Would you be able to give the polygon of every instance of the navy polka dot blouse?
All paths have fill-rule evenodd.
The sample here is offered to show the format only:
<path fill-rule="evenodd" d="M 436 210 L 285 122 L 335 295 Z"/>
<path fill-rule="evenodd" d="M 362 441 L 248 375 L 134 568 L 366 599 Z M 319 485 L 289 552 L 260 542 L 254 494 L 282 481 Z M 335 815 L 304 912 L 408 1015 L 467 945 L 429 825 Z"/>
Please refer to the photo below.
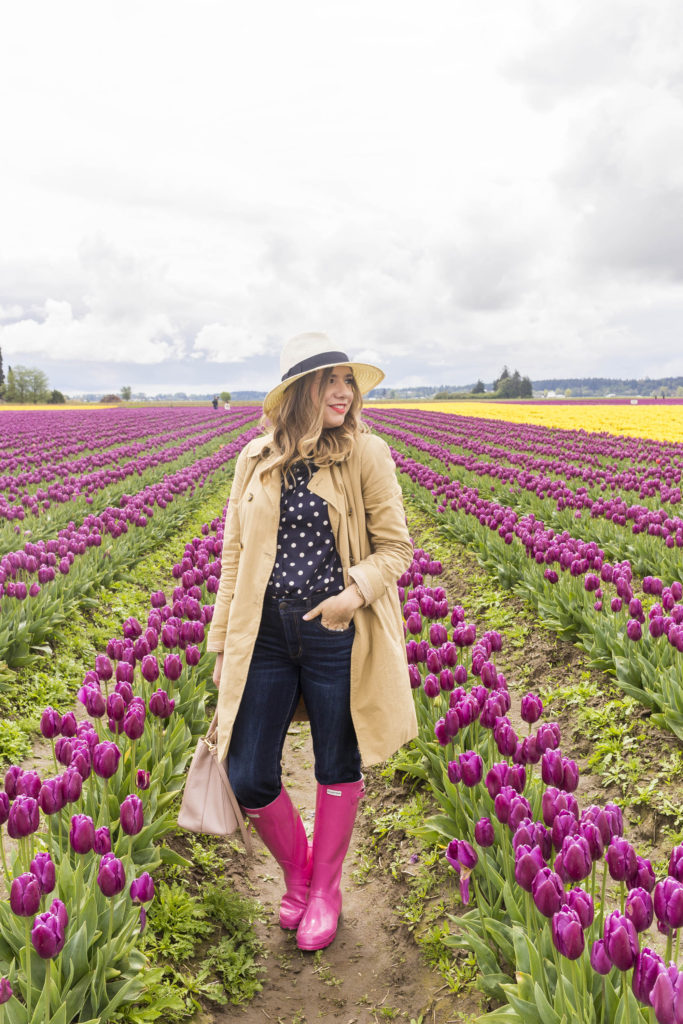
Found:
<path fill-rule="evenodd" d="M 309 464 L 302 461 L 292 466 L 290 471 L 294 478 L 294 486 L 288 487 L 283 474 L 276 560 L 266 591 L 270 598 L 306 596 L 316 593 L 331 595 L 344 590 L 343 572 L 330 524 L 327 504 L 322 498 L 308 490 Z M 310 463 L 311 474 L 318 468 Z"/>

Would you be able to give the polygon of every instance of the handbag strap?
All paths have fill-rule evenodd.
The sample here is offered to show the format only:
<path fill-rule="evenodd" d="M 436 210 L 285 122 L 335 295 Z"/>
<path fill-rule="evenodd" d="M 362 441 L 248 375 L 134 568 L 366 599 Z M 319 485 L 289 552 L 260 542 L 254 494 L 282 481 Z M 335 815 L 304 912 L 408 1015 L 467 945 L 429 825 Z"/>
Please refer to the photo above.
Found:
<path fill-rule="evenodd" d="M 240 830 L 245 847 L 250 855 L 254 853 L 251 838 L 245 825 L 243 813 L 236 799 L 225 770 L 219 770 L 219 775 L 221 782 L 235 814 Z M 211 749 L 214 757 L 216 756 L 215 744 L 216 740 L 218 716 L 217 708 L 212 720 L 207 731 L 205 738 Z"/>

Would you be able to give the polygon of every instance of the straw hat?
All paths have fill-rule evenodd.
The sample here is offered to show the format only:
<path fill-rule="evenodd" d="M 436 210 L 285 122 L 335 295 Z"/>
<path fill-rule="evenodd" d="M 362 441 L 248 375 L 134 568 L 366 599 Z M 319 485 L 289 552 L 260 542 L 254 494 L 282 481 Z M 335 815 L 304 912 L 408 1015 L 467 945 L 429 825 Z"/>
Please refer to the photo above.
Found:
<path fill-rule="evenodd" d="M 263 410 L 266 415 L 279 403 L 287 387 L 301 377 L 320 368 L 347 365 L 351 367 L 361 394 L 366 394 L 384 379 L 384 372 L 374 365 L 351 361 L 346 353 L 337 349 L 328 335 L 318 332 L 308 332 L 297 335 L 286 342 L 281 352 L 280 361 L 281 382 L 269 391 L 263 403 Z"/>

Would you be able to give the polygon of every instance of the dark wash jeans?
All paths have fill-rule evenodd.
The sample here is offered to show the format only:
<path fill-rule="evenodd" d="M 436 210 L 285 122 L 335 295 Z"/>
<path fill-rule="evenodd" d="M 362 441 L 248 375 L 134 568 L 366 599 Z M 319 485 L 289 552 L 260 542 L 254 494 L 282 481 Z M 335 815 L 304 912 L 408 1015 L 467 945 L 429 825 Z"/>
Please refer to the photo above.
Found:
<path fill-rule="evenodd" d="M 346 631 L 331 631 L 322 626 L 320 616 L 305 622 L 302 616 L 328 595 L 314 595 L 307 598 L 292 598 L 281 601 L 266 599 L 243 695 L 234 725 L 227 760 L 229 778 L 239 804 L 248 808 L 263 807 L 274 800 L 281 791 L 281 756 L 287 730 L 302 694 L 309 714 L 315 759 L 315 778 L 320 785 L 356 782 L 360 777 L 360 756 L 350 711 L 350 658 L 355 628 L 353 622 Z"/>

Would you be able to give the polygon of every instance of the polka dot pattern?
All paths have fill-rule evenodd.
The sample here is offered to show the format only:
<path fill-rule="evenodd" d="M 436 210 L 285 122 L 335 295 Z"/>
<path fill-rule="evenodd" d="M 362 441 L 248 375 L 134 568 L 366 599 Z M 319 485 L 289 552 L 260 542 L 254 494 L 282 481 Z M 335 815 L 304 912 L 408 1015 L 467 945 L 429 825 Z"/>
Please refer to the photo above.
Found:
<path fill-rule="evenodd" d="M 313 593 L 337 594 L 344 589 L 342 565 L 337 552 L 330 523 L 327 504 L 322 498 L 308 490 L 309 464 L 300 461 L 291 468 L 295 483 L 289 488 L 283 476 L 275 565 L 266 589 L 270 597 L 288 597 L 307 596 Z M 311 473 L 318 469 L 311 463 Z"/>

